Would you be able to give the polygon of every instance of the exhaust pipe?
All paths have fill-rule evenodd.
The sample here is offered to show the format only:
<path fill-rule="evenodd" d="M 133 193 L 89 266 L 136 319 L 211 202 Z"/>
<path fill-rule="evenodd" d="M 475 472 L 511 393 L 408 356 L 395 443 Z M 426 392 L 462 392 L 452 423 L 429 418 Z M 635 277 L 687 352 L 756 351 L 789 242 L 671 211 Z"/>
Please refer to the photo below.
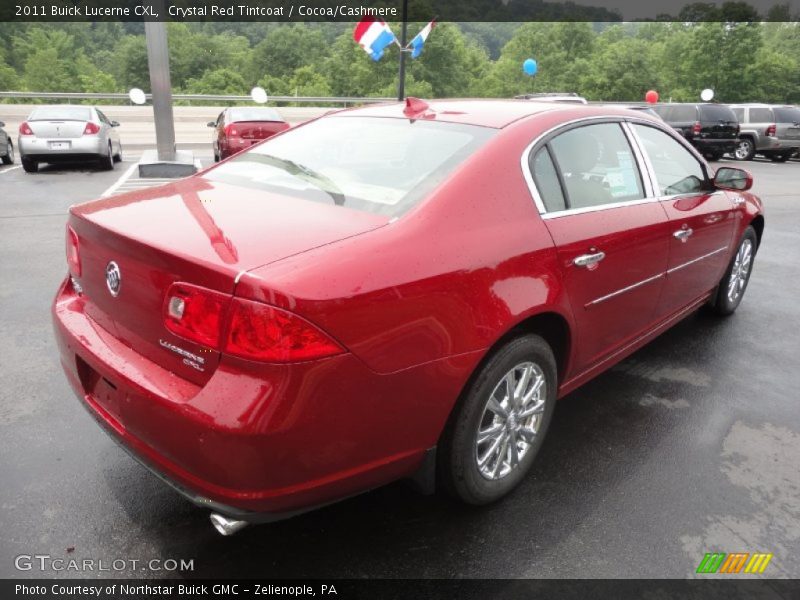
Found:
<path fill-rule="evenodd" d="M 231 519 L 216 513 L 211 513 L 210 520 L 215 529 L 223 536 L 230 536 L 244 528 L 249 524 L 247 521 Z"/>

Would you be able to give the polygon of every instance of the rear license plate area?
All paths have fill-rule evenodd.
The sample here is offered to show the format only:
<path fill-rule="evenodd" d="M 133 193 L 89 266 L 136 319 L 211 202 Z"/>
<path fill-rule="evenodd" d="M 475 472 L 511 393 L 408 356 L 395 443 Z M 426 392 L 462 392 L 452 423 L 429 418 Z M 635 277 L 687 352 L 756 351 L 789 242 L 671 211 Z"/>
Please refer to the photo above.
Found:
<path fill-rule="evenodd" d="M 121 417 L 121 409 L 123 396 L 116 383 L 103 376 L 77 355 L 76 357 L 76 363 L 78 375 L 85 394 L 89 396 L 117 419 Z"/>
<path fill-rule="evenodd" d="M 48 143 L 51 150 L 68 150 L 71 146 L 70 142 L 54 142 L 52 141 Z"/>

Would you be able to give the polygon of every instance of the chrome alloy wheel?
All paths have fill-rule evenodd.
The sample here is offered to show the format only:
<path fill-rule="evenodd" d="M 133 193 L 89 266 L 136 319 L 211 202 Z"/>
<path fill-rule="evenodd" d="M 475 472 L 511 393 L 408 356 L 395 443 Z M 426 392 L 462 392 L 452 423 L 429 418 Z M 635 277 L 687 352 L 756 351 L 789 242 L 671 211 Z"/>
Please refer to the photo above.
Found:
<path fill-rule="evenodd" d="M 494 388 L 487 401 L 475 436 L 475 458 L 479 472 L 485 479 L 498 480 L 503 478 L 513 471 L 528 452 L 538 433 L 544 412 L 547 393 L 544 371 L 533 362 L 524 362 L 510 369 Z"/>
<path fill-rule="evenodd" d="M 735 302 L 743 292 L 748 280 L 748 276 L 752 262 L 752 256 L 753 244 L 751 239 L 745 239 L 738 248 L 728 282 L 727 297 L 730 302 Z"/>
<path fill-rule="evenodd" d="M 734 154 L 735 158 L 739 160 L 746 160 L 751 156 L 752 141 L 745 139 L 741 139 L 738 143 L 735 149 Z"/>

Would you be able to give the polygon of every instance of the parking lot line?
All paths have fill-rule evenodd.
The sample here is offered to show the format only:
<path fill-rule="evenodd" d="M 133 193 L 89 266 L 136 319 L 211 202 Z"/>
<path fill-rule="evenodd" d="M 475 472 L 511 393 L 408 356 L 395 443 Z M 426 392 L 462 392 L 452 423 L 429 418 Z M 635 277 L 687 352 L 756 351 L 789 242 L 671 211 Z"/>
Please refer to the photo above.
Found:
<path fill-rule="evenodd" d="M 129 179 L 140 163 L 138 161 L 134 163 L 122 174 L 118 180 L 102 193 L 101 197 L 107 197 L 114 194 L 119 187 Z"/>
<path fill-rule="evenodd" d="M 9 168 L 0 170 L 0 174 L 2 174 L 11 171 L 21 168 L 21 165 L 17 165 Z"/>

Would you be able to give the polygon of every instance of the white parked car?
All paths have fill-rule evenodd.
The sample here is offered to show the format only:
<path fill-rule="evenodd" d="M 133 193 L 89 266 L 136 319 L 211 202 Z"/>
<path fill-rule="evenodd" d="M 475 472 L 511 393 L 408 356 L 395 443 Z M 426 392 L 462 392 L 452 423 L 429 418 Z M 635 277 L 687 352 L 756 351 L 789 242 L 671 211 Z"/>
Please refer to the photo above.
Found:
<path fill-rule="evenodd" d="M 40 106 L 33 110 L 26 121 L 20 125 L 17 148 L 25 172 L 36 173 L 40 163 L 72 162 L 91 161 L 99 163 L 100 168 L 112 170 L 115 162 L 122 160 L 122 149 L 117 129 L 119 122 L 111 121 L 96 107 L 68 105 Z"/>

